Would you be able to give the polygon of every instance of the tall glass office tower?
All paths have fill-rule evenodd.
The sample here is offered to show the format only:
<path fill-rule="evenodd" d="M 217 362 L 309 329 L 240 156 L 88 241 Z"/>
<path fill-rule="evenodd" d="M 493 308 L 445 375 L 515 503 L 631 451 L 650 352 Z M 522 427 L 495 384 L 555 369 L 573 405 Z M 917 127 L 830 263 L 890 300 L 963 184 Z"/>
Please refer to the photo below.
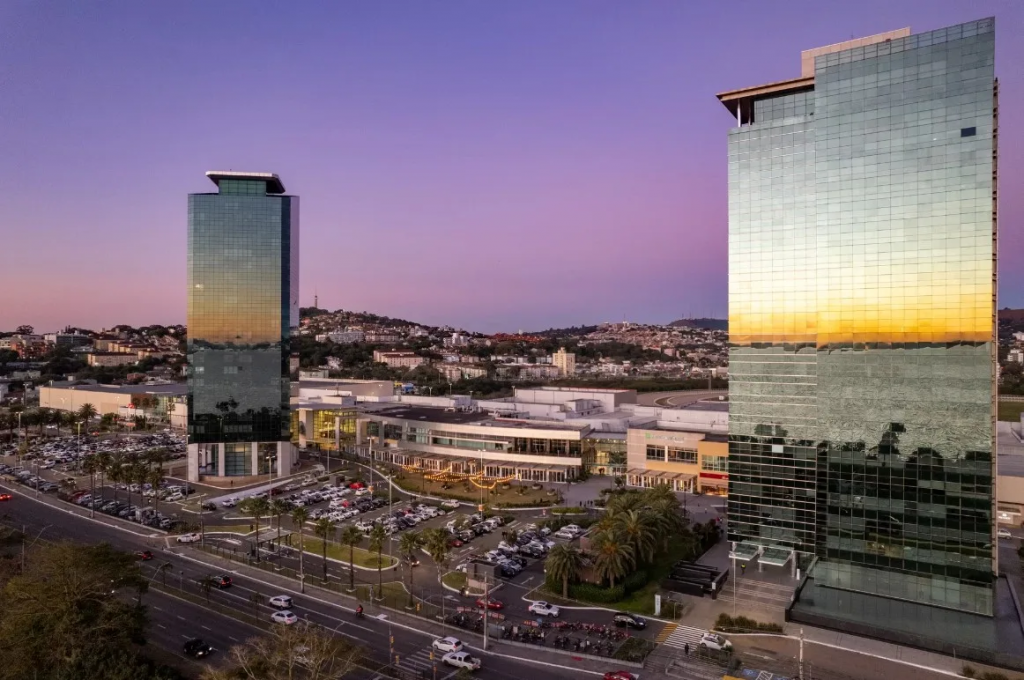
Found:
<path fill-rule="evenodd" d="M 737 122 L 728 137 L 730 309 L 730 370 L 729 537 L 738 556 L 780 564 L 795 556 L 808 568 L 817 606 L 851 619 L 874 624 L 914 614 L 899 602 L 992 616 L 995 574 L 994 503 L 997 86 L 994 76 L 994 19 L 983 20 L 919 34 L 907 29 L 803 52 L 801 78 L 718 94 Z"/>
<path fill-rule="evenodd" d="M 207 172 L 207 176 L 218 186 L 218 193 L 189 195 L 188 280 L 188 423 L 190 479 L 289 474 L 293 459 L 290 441 L 289 382 L 289 330 L 298 324 L 298 197 L 285 195 L 280 178 L 269 173 Z"/>

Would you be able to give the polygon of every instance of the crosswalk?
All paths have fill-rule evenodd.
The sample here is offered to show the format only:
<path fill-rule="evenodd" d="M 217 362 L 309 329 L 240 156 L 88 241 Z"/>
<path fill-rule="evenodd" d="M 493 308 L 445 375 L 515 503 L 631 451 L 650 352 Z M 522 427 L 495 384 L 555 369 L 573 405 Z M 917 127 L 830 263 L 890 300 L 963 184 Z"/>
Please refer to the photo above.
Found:
<path fill-rule="evenodd" d="M 687 644 L 692 652 L 696 650 L 705 631 L 703 629 L 687 626 L 677 625 L 666 635 L 665 630 L 667 630 L 674 624 L 669 624 L 659 637 L 657 641 L 660 644 L 679 649 L 684 649 Z"/>
<path fill-rule="evenodd" d="M 449 680 L 457 673 L 450 667 L 445 665 L 441 662 L 442 652 L 433 652 L 434 660 L 431 659 L 431 648 L 426 647 L 409 654 L 396 654 L 395 665 L 402 673 L 402 677 L 410 679 L 419 678 L 426 680 Z"/>

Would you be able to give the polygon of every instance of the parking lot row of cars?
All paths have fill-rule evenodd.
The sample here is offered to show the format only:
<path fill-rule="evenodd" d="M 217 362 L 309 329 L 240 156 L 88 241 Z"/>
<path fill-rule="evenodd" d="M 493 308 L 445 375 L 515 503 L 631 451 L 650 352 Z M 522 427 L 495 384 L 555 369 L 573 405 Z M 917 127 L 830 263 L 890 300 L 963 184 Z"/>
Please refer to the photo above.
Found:
<path fill-rule="evenodd" d="M 94 494 L 84 490 L 76 492 L 67 499 L 80 506 L 93 509 L 99 512 L 139 523 L 151 527 L 169 531 L 183 525 L 183 521 L 167 516 L 153 508 L 130 504 L 127 500 L 107 498 L 101 493 Z"/>
<path fill-rule="evenodd" d="M 38 489 L 40 492 L 47 493 L 55 492 L 59 490 L 59 486 L 52 482 L 46 480 L 21 467 L 14 467 L 4 464 L 0 464 L 0 474 L 11 476 L 17 482 L 34 489 Z"/>
<path fill-rule="evenodd" d="M 185 437 L 166 431 L 157 433 L 140 435 L 99 437 L 100 438 L 70 436 L 54 437 L 32 440 L 22 460 L 39 460 L 41 468 L 47 469 L 56 468 L 64 472 L 68 472 L 87 456 L 102 452 L 113 453 L 141 453 L 155 449 L 164 449 L 172 460 L 186 458 L 186 446 Z M 4 455 L 16 455 L 19 449 L 15 446 L 2 451 Z"/>

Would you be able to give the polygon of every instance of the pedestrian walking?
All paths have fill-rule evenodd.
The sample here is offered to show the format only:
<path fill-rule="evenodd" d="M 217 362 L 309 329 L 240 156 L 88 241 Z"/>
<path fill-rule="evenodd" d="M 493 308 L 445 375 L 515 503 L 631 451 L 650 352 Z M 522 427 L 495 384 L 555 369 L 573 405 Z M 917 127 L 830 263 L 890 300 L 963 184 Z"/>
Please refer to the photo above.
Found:
<path fill-rule="evenodd" d="M 690 648 L 688 643 L 684 643 L 684 655 L 688 657 L 689 655 Z"/>

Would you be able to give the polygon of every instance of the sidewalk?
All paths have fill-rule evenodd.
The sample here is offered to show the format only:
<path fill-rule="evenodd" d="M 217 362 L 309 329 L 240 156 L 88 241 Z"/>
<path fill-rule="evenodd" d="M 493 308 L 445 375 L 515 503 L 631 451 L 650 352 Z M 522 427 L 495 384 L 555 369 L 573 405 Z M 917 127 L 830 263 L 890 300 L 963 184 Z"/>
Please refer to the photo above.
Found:
<path fill-rule="evenodd" d="M 529 646 L 529 656 L 523 655 L 522 646 L 506 644 L 502 641 L 490 637 L 487 653 L 524 662 L 564 668 L 570 670 L 602 674 L 621 663 L 613 659 L 604 660 L 590 659 L 537 646 Z M 460 628 L 453 628 L 436 621 L 411 615 L 400 610 L 384 607 L 372 601 L 363 603 L 368 617 L 386 620 L 409 631 L 433 638 L 442 637 L 456 632 L 458 637 L 469 642 L 474 649 L 482 649 L 482 634 Z M 208 553 L 200 553 L 172 546 L 170 551 L 194 562 L 204 563 L 226 571 L 230 571 L 250 580 L 263 583 L 293 595 L 300 595 L 298 585 L 295 580 Z M 352 612 L 360 600 L 353 596 L 342 595 L 307 584 L 305 596 Z"/>

